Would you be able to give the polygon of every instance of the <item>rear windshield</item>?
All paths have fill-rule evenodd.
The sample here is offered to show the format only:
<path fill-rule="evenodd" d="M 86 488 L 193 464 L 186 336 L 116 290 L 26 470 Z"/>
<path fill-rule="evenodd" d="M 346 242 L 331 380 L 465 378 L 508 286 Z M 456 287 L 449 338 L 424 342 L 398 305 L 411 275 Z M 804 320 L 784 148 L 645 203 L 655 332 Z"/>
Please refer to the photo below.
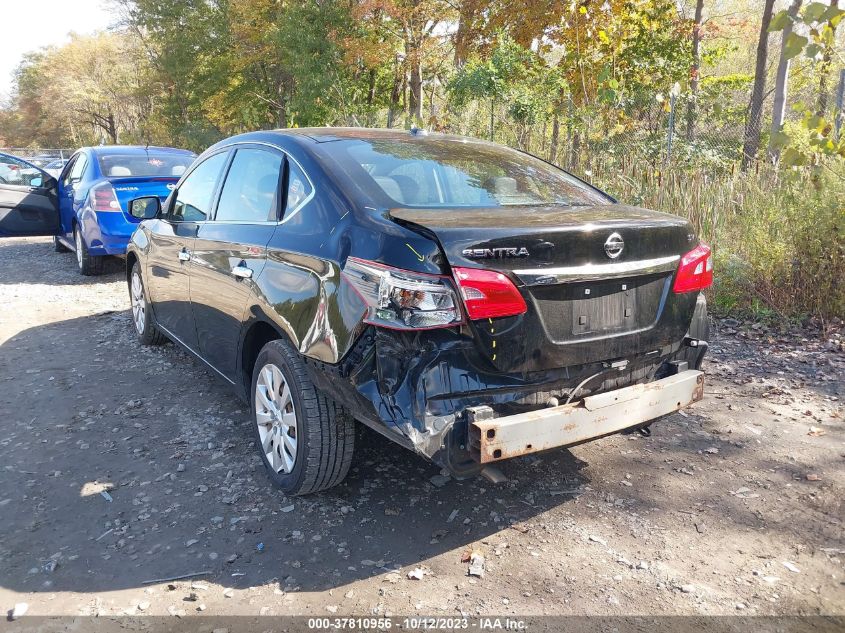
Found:
<path fill-rule="evenodd" d="M 431 138 L 410 139 L 406 141 L 393 139 L 344 140 L 329 142 L 327 149 L 332 156 L 355 181 L 376 186 L 398 205 L 409 207 L 447 208 L 458 207 L 497 207 L 557 204 L 571 206 L 608 204 L 609 198 L 561 170 L 538 159 L 505 147 L 490 144 Z"/>
<path fill-rule="evenodd" d="M 102 174 L 108 177 L 125 177 L 134 176 L 149 177 L 154 176 L 177 177 L 181 176 L 194 160 L 195 155 L 188 154 L 159 153 L 152 151 L 144 153 L 119 153 L 121 152 L 99 154 L 98 158 Z"/>

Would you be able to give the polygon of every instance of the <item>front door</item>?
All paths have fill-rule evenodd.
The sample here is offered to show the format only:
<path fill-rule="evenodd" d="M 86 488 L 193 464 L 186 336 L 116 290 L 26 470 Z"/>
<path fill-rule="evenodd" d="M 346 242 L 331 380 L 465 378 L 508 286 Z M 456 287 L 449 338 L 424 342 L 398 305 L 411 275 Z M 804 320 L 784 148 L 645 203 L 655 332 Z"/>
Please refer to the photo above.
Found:
<path fill-rule="evenodd" d="M 280 151 L 261 146 L 243 146 L 236 150 L 222 187 L 213 220 L 199 226 L 192 257 L 190 292 L 200 351 L 203 358 L 229 379 L 236 380 L 238 347 L 245 310 L 255 282 L 265 263 L 266 247 L 277 226 L 279 215 L 280 187 L 284 158 Z"/>
<path fill-rule="evenodd" d="M 27 236 L 51 236 L 56 234 L 59 228 L 58 184 L 56 180 L 38 168 L 16 157 L 0 153 L 0 237 Z"/>
<path fill-rule="evenodd" d="M 227 161 L 228 150 L 212 155 L 194 166 L 171 196 L 162 217 L 151 223 L 149 233 L 148 269 L 146 276 L 156 322 L 171 336 L 177 339 L 194 352 L 198 351 L 196 330 L 190 304 L 189 275 L 196 237 L 200 227 L 207 221 L 214 201 L 223 168 Z"/>

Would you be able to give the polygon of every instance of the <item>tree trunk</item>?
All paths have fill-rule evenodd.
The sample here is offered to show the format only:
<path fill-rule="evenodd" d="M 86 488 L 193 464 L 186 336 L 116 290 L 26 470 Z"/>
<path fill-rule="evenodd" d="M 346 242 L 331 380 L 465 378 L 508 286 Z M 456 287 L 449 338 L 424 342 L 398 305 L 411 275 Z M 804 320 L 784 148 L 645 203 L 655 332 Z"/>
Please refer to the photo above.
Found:
<path fill-rule="evenodd" d="M 276 113 L 278 128 L 283 129 L 287 127 L 287 117 L 285 99 L 285 83 L 284 78 L 280 78 L 277 82 L 276 91 L 277 110 Z"/>
<path fill-rule="evenodd" d="M 402 87 L 403 77 L 400 71 L 401 66 L 397 57 L 394 61 L 394 71 L 393 84 L 390 97 L 390 104 L 388 114 L 387 127 L 391 129 L 394 125 L 400 99 L 400 95 Z"/>
<path fill-rule="evenodd" d="M 556 110 L 553 117 L 552 131 L 548 159 L 552 163 L 557 164 L 557 158 L 559 138 L 560 126 L 559 116 Z"/>
<path fill-rule="evenodd" d="M 577 172 L 580 165 L 580 157 L 581 135 L 580 130 L 575 130 L 573 131 L 571 147 L 570 169 Z"/>
<path fill-rule="evenodd" d="M 817 115 L 821 117 L 825 117 L 829 97 L 828 80 L 832 58 L 832 53 L 833 45 L 826 47 L 824 55 L 820 67 L 819 89 L 818 96 Z M 836 28 L 831 24 L 832 36 L 832 41 L 836 42 L 835 35 Z M 831 0 L 831 7 L 839 7 L 839 0 Z"/>
<path fill-rule="evenodd" d="M 755 158 L 759 148 L 766 75 L 766 65 L 768 50 L 768 30 L 772 17 L 774 0 L 765 0 L 756 56 L 755 75 L 745 132 L 741 167 L 744 172 Z"/>
<path fill-rule="evenodd" d="M 369 70 L 368 77 L 368 89 L 366 103 L 369 109 L 373 107 L 375 97 L 376 77 L 376 71 L 374 68 Z"/>
<path fill-rule="evenodd" d="M 421 67 L 419 56 L 419 51 L 415 51 L 409 58 L 410 69 L 409 78 L 409 112 L 412 124 L 417 125 L 421 125 L 422 99 L 422 86 Z"/>
<path fill-rule="evenodd" d="M 704 0 L 697 0 L 694 18 L 692 45 L 692 52 L 693 58 L 690 73 L 690 95 L 687 108 L 686 133 L 686 137 L 688 141 L 692 141 L 694 137 L 697 113 L 696 113 L 701 55 L 701 29 Z"/>
<path fill-rule="evenodd" d="M 792 32 L 792 21 L 790 21 L 782 33 L 782 42 L 780 55 L 775 84 L 773 110 L 769 150 L 769 157 L 773 162 L 777 161 L 779 154 L 779 149 L 776 145 L 776 136 L 782 129 L 785 116 L 789 72 L 791 60 L 785 58 L 787 40 Z M 793 19 L 797 16 L 803 0 L 793 0 L 788 12 Z"/>
<path fill-rule="evenodd" d="M 107 128 L 106 130 L 111 140 L 112 144 L 117 145 L 119 142 L 118 132 L 115 120 L 114 115 L 110 110 L 107 117 Z"/>
<path fill-rule="evenodd" d="M 454 66 L 456 70 L 462 69 L 466 61 L 467 51 L 467 18 L 463 13 L 464 6 L 462 7 L 458 22 L 458 26 L 453 39 L 454 51 Z"/>

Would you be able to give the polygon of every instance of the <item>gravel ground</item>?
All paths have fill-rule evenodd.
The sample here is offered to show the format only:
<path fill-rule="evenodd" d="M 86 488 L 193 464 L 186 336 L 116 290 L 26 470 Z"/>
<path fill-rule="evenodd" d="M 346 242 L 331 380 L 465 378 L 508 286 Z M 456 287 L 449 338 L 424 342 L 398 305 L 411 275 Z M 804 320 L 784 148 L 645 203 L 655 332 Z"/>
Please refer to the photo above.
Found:
<path fill-rule="evenodd" d="M 252 442 L 246 406 L 175 345 L 143 349 L 134 341 L 121 260 L 114 260 L 102 278 L 83 278 L 76 273 L 72 254 L 56 254 L 47 239 L 14 239 L 0 243 L 0 609 L 27 602 L 30 615 L 243 614 L 387 615 L 570 614 L 845 614 L 845 441 L 843 410 L 845 355 L 840 335 L 798 330 L 775 331 L 729 320 L 718 323 L 707 364 L 706 400 L 654 426 L 652 437 L 621 436 L 504 463 L 505 484 L 481 480 L 440 482 L 438 468 L 365 431 L 346 483 L 324 494 L 288 499 L 269 485 Z M 484 556 L 483 578 L 468 575 L 470 552 Z M 194 580 L 147 582 L 202 571 Z"/>

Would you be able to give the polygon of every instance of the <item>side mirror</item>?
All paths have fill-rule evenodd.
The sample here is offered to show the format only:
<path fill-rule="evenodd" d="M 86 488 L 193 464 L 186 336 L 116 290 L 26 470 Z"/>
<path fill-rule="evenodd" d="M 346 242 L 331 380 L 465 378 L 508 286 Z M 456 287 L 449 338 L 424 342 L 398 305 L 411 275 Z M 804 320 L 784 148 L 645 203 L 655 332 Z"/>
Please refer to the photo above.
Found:
<path fill-rule="evenodd" d="M 161 202 L 159 196 L 144 196 L 132 200 L 129 204 L 129 213 L 134 217 L 142 220 L 155 218 L 161 213 Z"/>
<path fill-rule="evenodd" d="M 42 187 L 43 183 L 43 180 L 41 176 L 37 176 L 33 178 L 30 181 L 29 185 L 32 187 L 38 188 Z"/>

